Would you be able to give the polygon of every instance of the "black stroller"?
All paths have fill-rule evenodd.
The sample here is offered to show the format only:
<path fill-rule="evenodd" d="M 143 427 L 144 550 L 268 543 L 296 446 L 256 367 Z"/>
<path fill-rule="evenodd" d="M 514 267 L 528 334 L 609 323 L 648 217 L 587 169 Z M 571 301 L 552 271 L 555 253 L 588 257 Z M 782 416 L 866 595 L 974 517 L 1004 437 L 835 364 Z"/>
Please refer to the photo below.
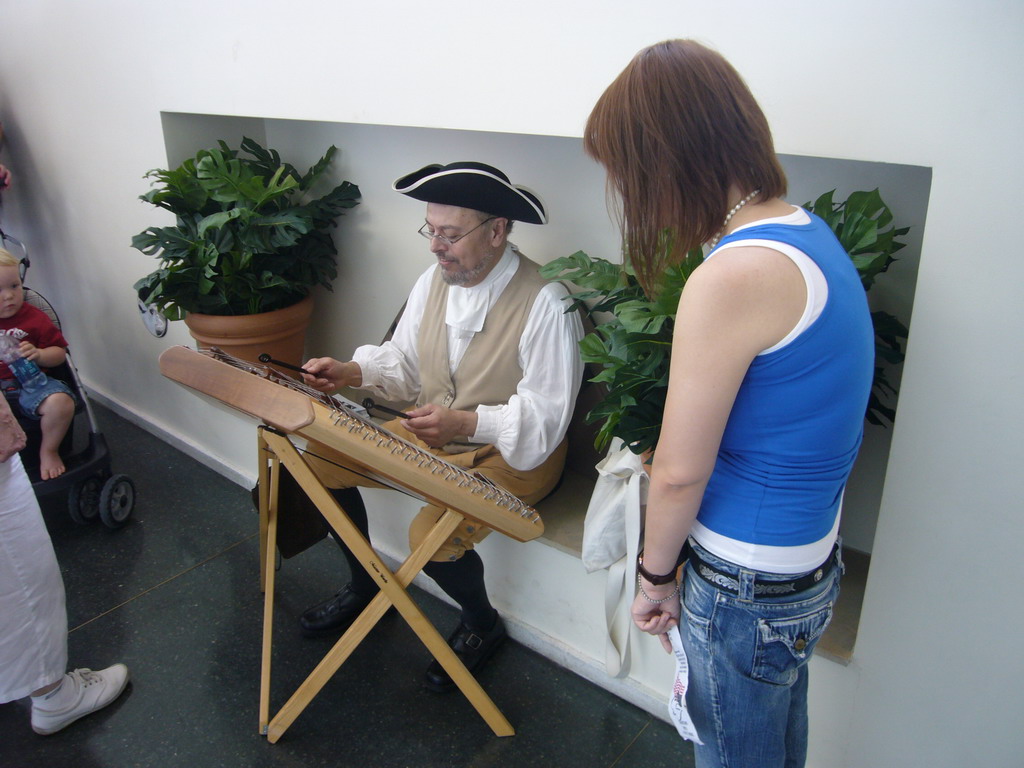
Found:
<path fill-rule="evenodd" d="M 98 426 L 87 396 L 68 350 L 66 362 L 57 368 L 48 370 L 47 374 L 65 382 L 74 394 L 76 402 L 75 415 L 59 448 L 59 453 L 65 465 L 65 473 L 50 480 L 41 480 L 39 472 L 39 448 L 41 433 L 37 422 L 19 417 L 19 422 L 27 434 L 27 446 L 20 454 L 37 497 L 41 502 L 58 494 L 67 494 L 67 510 L 75 523 L 86 524 L 99 518 L 109 528 L 119 528 L 126 524 L 134 508 L 135 496 L 134 482 L 126 475 L 112 473 L 111 458 L 106 441 Z M 0 230 L 0 245 L 20 260 L 20 270 L 23 282 L 30 263 L 25 246 L 18 240 Z M 60 329 L 60 320 L 50 303 L 35 290 L 24 288 L 25 301 L 46 313 Z"/>

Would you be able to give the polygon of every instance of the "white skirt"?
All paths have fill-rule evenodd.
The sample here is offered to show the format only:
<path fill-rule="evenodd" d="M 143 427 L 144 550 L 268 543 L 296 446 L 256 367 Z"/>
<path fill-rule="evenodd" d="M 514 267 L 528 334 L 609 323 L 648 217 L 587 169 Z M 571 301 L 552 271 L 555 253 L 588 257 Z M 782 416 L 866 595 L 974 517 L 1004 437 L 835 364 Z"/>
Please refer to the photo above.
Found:
<path fill-rule="evenodd" d="M 67 623 L 64 586 L 51 541 L 36 498 L 19 456 L 0 464 L 0 703 L 16 700 L 58 680 L 67 670 Z"/>

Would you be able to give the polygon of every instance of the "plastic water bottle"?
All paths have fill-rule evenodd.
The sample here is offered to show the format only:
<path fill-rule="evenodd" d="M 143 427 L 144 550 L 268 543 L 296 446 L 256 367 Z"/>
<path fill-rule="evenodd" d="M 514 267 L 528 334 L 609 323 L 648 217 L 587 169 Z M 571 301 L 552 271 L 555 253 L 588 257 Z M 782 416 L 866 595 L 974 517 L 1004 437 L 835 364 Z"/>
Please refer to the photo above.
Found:
<path fill-rule="evenodd" d="M 23 390 L 27 392 L 35 391 L 46 384 L 47 378 L 35 362 L 22 357 L 19 351 L 19 343 L 10 336 L 5 334 L 0 334 L 0 360 L 7 364 L 18 380 Z"/>

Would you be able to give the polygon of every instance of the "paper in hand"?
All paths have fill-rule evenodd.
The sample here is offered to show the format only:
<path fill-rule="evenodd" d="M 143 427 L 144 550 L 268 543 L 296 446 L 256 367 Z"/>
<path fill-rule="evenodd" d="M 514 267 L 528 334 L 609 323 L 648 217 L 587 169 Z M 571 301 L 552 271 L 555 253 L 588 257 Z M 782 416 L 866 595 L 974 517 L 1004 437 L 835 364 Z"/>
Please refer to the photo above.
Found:
<path fill-rule="evenodd" d="M 676 661 L 676 675 L 668 705 L 670 719 L 683 739 L 703 745 L 688 712 L 685 699 L 688 682 L 688 661 L 682 644 L 679 627 L 675 626 L 668 633 Z"/>

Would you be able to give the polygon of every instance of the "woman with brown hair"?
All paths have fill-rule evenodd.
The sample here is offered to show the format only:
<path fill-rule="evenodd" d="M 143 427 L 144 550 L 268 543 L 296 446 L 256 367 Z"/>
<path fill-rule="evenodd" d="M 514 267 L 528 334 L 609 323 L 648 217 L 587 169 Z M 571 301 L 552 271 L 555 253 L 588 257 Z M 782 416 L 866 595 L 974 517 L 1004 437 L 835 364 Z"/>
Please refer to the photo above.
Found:
<path fill-rule="evenodd" d="M 852 263 L 824 221 L 782 200 L 787 187 L 766 119 L 741 77 L 721 55 L 693 41 L 673 40 L 643 49 L 603 94 L 587 120 L 584 149 L 606 168 L 610 193 L 620 202 L 624 249 L 647 293 L 655 293 L 660 273 L 694 247 L 708 246 L 706 260 L 689 278 L 677 308 L 666 408 L 652 464 L 643 549 L 638 560 L 638 592 L 632 611 L 636 624 L 671 649 L 667 633 L 678 625 L 691 668 L 687 703 L 703 745 L 696 746 L 697 766 L 803 766 L 807 741 L 807 661 L 832 615 L 841 569 L 838 535 L 841 496 L 862 438 L 863 422 L 873 371 L 873 332 L 864 292 Z M 677 584 L 678 565 L 686 560 L 681 584 Z"/>

